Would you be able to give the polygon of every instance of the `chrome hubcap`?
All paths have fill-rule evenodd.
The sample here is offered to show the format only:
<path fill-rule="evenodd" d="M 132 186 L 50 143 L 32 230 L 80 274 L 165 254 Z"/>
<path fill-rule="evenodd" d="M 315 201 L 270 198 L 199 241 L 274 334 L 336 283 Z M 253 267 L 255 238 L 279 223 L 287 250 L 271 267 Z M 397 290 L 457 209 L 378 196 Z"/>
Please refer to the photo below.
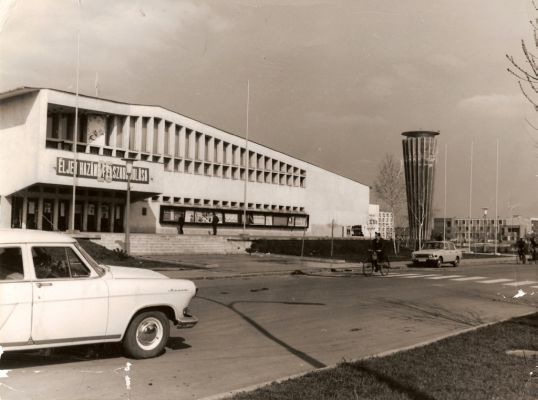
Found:
<path fill-rule="evenodd" d="M 139 325 L 136 334 L 136 339 L 138 344 L 142 349 L 147 350 L 151 350 L 157 347 L 160 343 L 163 337 L 164 330 L 161 322 L 157 319 L 153 317 L 150 317 L 143 320 Z"/>

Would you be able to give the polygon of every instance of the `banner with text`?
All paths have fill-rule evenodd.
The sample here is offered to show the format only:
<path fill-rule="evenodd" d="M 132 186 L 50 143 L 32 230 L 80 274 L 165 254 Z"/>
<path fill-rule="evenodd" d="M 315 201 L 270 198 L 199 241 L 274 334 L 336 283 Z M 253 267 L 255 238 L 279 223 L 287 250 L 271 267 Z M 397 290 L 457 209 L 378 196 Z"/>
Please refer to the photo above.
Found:
<path fill-rule="evenodd" d="M 127 182 L 126 166 L 106 161 L 97 161 L 77 160 L 77 169 L 76 176 L 84 178 L 96 179 L 101 182 L 113 182 L 111 181 Z M 75 162 L 73 159 L 58 157 L 57 160 L 56 171 L 57 175 L 68 176 L 73 176 L 73 171 L 75 167 Z M 149 184 L 149 169 L 140 167 L 133 166 L 133 170 L 131 176 L 131 182 L 136 183 Z"/>

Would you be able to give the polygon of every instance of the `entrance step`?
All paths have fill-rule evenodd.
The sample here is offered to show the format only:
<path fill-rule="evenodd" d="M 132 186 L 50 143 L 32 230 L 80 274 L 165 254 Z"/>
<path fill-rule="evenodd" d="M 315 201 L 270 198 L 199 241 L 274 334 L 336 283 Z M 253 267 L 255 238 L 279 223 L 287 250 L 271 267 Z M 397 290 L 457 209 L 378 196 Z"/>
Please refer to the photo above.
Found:
<path fill-rule="evenodd" d="M 252 242 L 235 237 L 202 235 L 153 234 L 143 234 L 135 233 L 130 235 L 130 242 L 131 254 L 136 255 L 165 254 L 245 254 Z M 111 250 L 124 248 L 124 242 L 125 236 L 121 233 L 100 233 L 100 238 L 91 238 L 92 241 Z"/>

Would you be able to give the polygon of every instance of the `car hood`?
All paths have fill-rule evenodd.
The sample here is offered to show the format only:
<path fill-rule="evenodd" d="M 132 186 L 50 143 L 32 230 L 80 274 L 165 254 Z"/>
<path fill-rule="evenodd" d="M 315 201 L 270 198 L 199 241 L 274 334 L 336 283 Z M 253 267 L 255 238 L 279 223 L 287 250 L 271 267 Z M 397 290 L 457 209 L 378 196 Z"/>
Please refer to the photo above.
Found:
<path fill-rule="evenodd" d="M 441 251 L 442 250 L 436 249 L 426 249 L 424 250 L 414 251 L 413 254 L 418 255 L 427 255 L 437 253 Z"/>
<path fill-rule="evenodd" d="M 111 275 L 113 279 L 167 279 L 169 278 L 157 272 L 151 270 L 139 268 L 126 267 L 114 266 L 108 266 Z"/>

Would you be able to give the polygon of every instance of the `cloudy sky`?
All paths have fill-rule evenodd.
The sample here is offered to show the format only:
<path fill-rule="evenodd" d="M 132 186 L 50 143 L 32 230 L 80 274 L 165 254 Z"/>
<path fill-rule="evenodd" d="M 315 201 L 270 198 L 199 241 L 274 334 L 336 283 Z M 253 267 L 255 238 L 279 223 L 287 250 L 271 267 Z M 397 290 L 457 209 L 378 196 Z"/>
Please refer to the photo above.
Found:
<path fill-rule="evenodd" d="M 533 43 L 529 20 L 537 17 L 530 0 L 324 0 L 51 0 L 0 0 L 0 92 L 23 86 L 47 87 L 75 91 L 76 33 L 80 29 L 80 91 L 93 96 L 97 73 L 101 97 L 128 102 L 159 105 L 244 137 L 246 114 L 247 81 L 250 81 L 250 139 L 372 186 L 379 162 L 387 152 L 401 158 L 401 131 L 422 129 L 440 131 L 435 206 L 438 215 L 444 215 L 444 155 L 447 148 L 447 215 L 468 215 L 470 147 L 474 142 L 473 213 L 478 216 L 481 207 L 495 208 L 496 142 L 500 146 L 499 214 L 538 216 L 537 139 L 538 116 L 520 93 L 515 79 L 507 73 L 506 52 L 521 59 L 520 39 Z"/>

